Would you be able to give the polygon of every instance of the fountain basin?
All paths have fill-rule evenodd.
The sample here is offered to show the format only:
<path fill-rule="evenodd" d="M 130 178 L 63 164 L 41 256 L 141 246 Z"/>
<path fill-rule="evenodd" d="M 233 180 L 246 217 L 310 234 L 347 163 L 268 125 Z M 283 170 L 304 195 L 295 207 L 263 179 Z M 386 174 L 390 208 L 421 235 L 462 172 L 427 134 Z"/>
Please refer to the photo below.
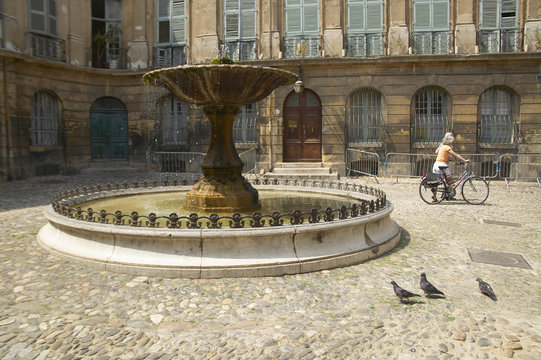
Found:
<path fill-rule="evenodd" d="M 256 184 L 256 188 L 261 191 L 288 191 L 331 194 L 353 198 L 365 203 L 370 202 L 369 208 L 379 208 L 362 215 L 331 219 L 324 216 L 318 222 L 310 223 L 309 214 L 299 223 L 257 227 L 231 228 L 192 228 L 185 226 L 178 228 L 166 228 L 106 224 L 99 221 L 92 222 L 68 217 L 58 212 L 58 207 L 49 206 L 44 213 L 49 222 L 38 233 L 38 242 L 51 252 L 69 259 L 91 265 L 101 270 L 121 272 L 137 275 L 170 277 L 205 278 L 270 276 L 302 273 L 356 264 L 388 252 L 398 244 L 400 237 L 400 228 L 390 217 L 393 207 L 390 202 L 381 200 L 381 193 L 374 195 L 357 191 L 300 186 Z M 98 197 L 116 196 L 128 192 L 160 192 L 164 189 L 158 187 L 149 189 L 132 189 L 100 192 L 76 197 L 74 204 Z M 178 187 L 183 191 L 190 187 Z"/>

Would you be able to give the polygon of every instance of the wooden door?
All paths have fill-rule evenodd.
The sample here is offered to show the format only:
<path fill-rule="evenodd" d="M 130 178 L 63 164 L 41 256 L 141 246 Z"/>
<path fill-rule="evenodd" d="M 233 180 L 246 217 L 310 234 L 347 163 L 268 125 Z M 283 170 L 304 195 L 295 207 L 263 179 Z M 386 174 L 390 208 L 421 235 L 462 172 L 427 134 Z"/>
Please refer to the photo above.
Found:
<path fill-rule="evenodd" d="M 124 106 L 119 100 L 112 98 L 100 98 L 92 107 L 90 113 L 90 133 L 91 155 L 91 160 L 128 160 L 128 115 Z"/>
<path fill-rule="evenodd" d="M 321 141 L 322 119 L 321 104 L 317 95 L 313 92 L 309 90 L 304 90 L 300 95 L 293 92 L 286 98 L 284 109 L 283 161 L 288 162 L 321 162 Z"/>

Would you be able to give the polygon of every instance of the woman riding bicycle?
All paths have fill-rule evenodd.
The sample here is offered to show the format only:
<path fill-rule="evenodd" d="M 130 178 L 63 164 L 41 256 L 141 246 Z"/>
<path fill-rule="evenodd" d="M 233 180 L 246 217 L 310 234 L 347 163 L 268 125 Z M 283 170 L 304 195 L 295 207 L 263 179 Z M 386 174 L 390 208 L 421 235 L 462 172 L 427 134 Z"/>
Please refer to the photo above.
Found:
<path fill-rule="evenodd" d="M 464 162 L 469 162 L 470 160 L 463 157 L 452 149 L 451 145 L 452 145 L 454 141 L 454 137 L 450 134 L 446 134 L 442 141 L 442 145 L 439 149 L 436 161 L 433 166 L 432 172 L 436 173 L 443 174 L 448 185 L 452 184 L 454 181 L 448 166 L 448 162 L 451 156 L 455 158 Z M 433 199 L 436 200 L 436 196 L 434 193 Z"/>

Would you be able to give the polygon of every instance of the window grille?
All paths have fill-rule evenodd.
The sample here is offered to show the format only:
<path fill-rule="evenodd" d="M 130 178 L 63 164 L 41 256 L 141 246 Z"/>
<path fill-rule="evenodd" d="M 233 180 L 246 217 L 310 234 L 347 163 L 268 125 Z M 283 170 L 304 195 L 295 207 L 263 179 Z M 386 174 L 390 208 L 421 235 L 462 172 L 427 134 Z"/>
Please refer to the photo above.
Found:
<path fill-rule="evenodd" d="M 153 52 L 153 63 L 154 67 L 174 66 L 178 65 L 182 65 L 186 64 L 185 46 L 171 46 L 167 47 L 154 47 Z"/>
<path fill-rule="evenodd" d="M 512 107 L 512 100 L 511 93 L 503 89 L 495 88 L 490 88 L 483 93 L 480 100 L 481 108 L 481 115 L 479 127 L 479 140 L 481 143 L 494 144 L 507 144 L 512 142 L 513 129 L 514 119 Z"/>
<path fill-rule="evenodd" d="M 45 92 L 37 92 L 32 99 L 31 124 L 31 144 L 37 146 L 54 146 L 59 144 L 59 123 L 58 104 L 56 98 Z"/>
<path fill-rule="evenodd" d="M 257 119 L 256 104 L 249 104 L 244 107 L 238 115 L 234 123 L 233 131 L 233 135 L 235 143 L 250 144 L 258 144 L 258 128 Z"/>
<path fill-rule="evenodd" d="M 157 32 L 158 40 L 157 38 L 158 45 L 185 45 L 186 37 L 186 17 L 185 0 L 157 0 Z"/>
<path fill-rule="evenodd" d="M 415 97 L 415 105 L 413 122 L 412 127 L 414 142 L 437 142 L 441 140 L 447 128 L 447 97 L 441 90 L 431 87 L 420 90 Z"/>
<path fill-rule="evenodd" d="M 514 52 L 519 51 L 519 37 L 517 12 L 518 6 L 518 0 L 481 0 L 480 5 L 480 28 L 478 42 L 480 51 L 485 53 L 508 52 Z"/>
<path fill-rule="evenodd" d="M 413 36 L 414 48 L 416 54 L 448 54 L 450 47 L 450 32 L 449 34 L 450 18 L 449 13 L 450 9 L 449 0 L 414 0 L 414 32 Z"/>
<path fill-rule="evenodd" d="M 382 119 L 381 94 L 374 90 L 368 89 L 356 90 L 350 97 L 349 114 L 348 139 L 349 143 L 381 142 L 382 132 Z"/>
<path fill-rule="evenodd" d="M 163 145 L 183 145 L 187 144 L 187 115 L 188 105 L 172 96 L 165 96 L 161 102 L 161 134 Z"/>
<path fill-rule="evenodd" d="M 348 56 L 378 56 L 383 55 L 383 2 L 380 0 L 349 0 L 348 3 Z"/>
<path fill-rule="evenodd" d="M 224 32 L 225 42 L 225 55 L 236 61 L 243 60 L 254 60 L 257 58 L 256 49 L 256 0 L 225 0 L 224 20 L 225 28 Z"/>
<path fill-rule="evenodd" d="M 286 35 L 284 40 L 285 46 L 285 58 L 306 57 L 316 57 L 320 56 L 319 14 L 319 0 L 286 0 L 285 9 Z M 304 54 L 297 49 L 307 49 Z"/>

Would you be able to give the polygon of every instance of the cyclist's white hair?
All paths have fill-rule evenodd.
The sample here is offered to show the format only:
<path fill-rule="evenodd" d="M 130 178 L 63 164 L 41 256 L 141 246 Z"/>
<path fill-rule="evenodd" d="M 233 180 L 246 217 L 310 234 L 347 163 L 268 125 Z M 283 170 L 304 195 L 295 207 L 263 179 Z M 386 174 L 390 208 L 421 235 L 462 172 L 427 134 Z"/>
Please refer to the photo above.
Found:
<path fill-rule="evenodd" d="M 442 143 L 445 145 L 449 145 L 453 143 L 454 141 L 454 137 L 452 135 L 448 134 L 446 134 L 442 140 Z"/>

